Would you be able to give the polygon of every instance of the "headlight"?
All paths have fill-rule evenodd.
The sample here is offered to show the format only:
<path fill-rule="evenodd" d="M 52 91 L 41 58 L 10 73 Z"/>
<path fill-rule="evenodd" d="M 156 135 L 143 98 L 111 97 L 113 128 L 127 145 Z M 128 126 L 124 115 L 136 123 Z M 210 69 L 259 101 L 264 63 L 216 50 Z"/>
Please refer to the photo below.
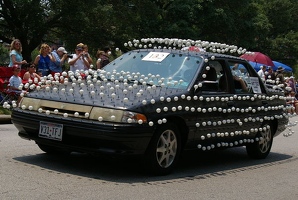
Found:
<path fill-rule="evenodd" d="M 145 115 L 138 113 L 133 112 L 107 108 L 93 107 L 93 108 L 90 114 L 89 118 L 93 120 L 104 121 L 116 122 L 129 123 L 137 123 L 141 124 L 143 123 L 147 123 L 147 119 Z"/>
<path fill-rule="evenodd" d="M 147 119 L 145 115 L 137 113 L 126 111 L 124 111 L 121 122 L 133 123 L 137 123 L 141 124 L 143 123 L 147 123 Z"/>
<path fill-rule="evenodd" d="M 36 109 L 40 108 L 41 101 L 40 99 L 36 99 L 24 97 L 20 102 L 19 107 L 22 108 L 28 108 L 28 110 L 30 106 L 30 110 L 38 110 Z"/>

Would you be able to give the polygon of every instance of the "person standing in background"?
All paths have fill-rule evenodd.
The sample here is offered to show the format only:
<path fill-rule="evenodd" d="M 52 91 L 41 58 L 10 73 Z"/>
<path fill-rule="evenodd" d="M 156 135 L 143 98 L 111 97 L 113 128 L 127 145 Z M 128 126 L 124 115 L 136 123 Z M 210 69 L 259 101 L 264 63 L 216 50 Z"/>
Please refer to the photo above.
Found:
<path fill-rule="evenodd" d="M 98 50 L 96 56 L 97 59 L 96 63 L 96 67 L 97 69 L 101 69 L 102 68 L 101 63 L 101 59 L 104 53 L 104 51 Z"/>
<path fill-rule="evenodd" d="M 51 62 L 55 62 L 55 58 L 50 54 L 51 50 L 49 45 L 44 43 L 44 44 L 41 45 L 40 51 L 40 55 L 37 56 L 34 61 L 34 65 L 37 66 L 37 71 L 40 71 L 42 75 L 42 76 L 46 76 L 50 74 L 50 64 Z"/>
<path fill-rule="evenodd" d="M 265 79 L 268 80 L 268 79 L 275 80 L 276 76 L 275 78 L 275 74 L 272 67 L 270 65 L 268 68 L 268 72 L 265 73 Z"/>
<path fill-rule="evenodd" d="M 276 77 L 276 81 L 277 80 L 279 84 L 282 84 L 286 87 L 285 81 L 283 73 L 284 72 L 284 68 L 280 66 L 279 66 L 277 70 L 276 71 L 276 75 L 275 73 Z"/>
<path fill-rule="evenodd" d="M 97 54 L 98 59 L 96 63 L 97 67 L 97 69 L 101 69 L 105 66 L 110 63 L 109 57 L 111 54 L 111 48 L 109 47 L 105 47 L 103 51 L 98 51 Z"/>
<path fill-rule="evenodd" d="M 93 61 L 89 53 L 88 52 L 88 47 L 85 43 L 83 46 L 83 50 L 85 54 L 85 56 L 90 65 L 92 65 Z"/>
<path fill-rule="evenodd" d="M 83 70 L 88 70 L 90 67 L 90 65 L 85 55 L 85 52 L 83 50 L 84 44 L 80 43 L 76 46 L 75 50 L 75 54 L 72 54 L 72 58 L 69 59 L 68 62 L 70 66 L 70 71 L 75 72 L 78 70 L 80 71 Z"/>
<path fill-rule="evenodd" d="M 49 70 L 50 68 L 50 72 L 53 76 L 56 73 L 61 73 L 62 71 L 62 67 L 65 63 L 68 57 L 67 52 L 64 47 L 59 47 L 58 49 L 51 52 L 51 55 L 55 58 L 55 62 L 51 61 L 50 63 Z"/>
<path fill-rule="evenodd" d="M 19 39 L 14 39 L 16 40 L 13 40 L 10 47 L 10 51 L 9 55 L 10 59 L 10 63 L 9 63 L 8 67 L 11 67 L 17 65 L 21 68 L 21 67 L 23 64 L 27 64 L 27 61 L 23 59 L 21 52 L 22 52 L 22 47 L 21 43 Z"/>
<path fill-rule="evenodd" d="M 264 81 L 265 79 L 265 74 L 267 66 L 260 66 L 260 70 L 257 72 L 260 78 Z"/>
<path fill-rule="evenodd" d="M 290 76 L 290 77 L 287 82 L 287 84 L 290 88 L 291 87 L 292 90 L 290 91 L 295 93 L 295 97 L 297 92 L 296 89 L 296 85 L 294 80 L 294 76 Z"/>

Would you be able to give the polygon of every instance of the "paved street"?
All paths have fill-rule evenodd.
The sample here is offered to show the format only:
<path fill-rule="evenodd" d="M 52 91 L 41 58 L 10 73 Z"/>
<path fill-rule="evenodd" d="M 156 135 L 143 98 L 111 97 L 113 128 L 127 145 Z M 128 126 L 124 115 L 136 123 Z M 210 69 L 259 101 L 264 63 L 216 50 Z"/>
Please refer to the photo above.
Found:
<path fill-rule="evenodd" d="M 275 138 L 272 150 L 267 159 L 263 160 L 252 160 L 247 157 L 245 149 L 240 148 L 204 153 L 185 153 L 182 158 L 176 170 L 170 176 L 155 177 L 149 176 L 143 173 L 137 160 L 129 159 L 114 159 L 99 157 L 93 157 L 88 155 L 75 153 L 67 157 L 48 156 L 44 153 L 31 141 L 23 140 L 17 136 L 17 132 L 12 124 L 5 125 L 1 124 L 0 131 L 0 199 L 65 199 L 109 199 L 113 200 L 134 199 L 152 199 L 228 199 L 279 200 L 283 199 L 292 200 L 298 199 L 298 127 L 293 128 L 294 134 L 289 137 L 279 136 Z M 293 117 L 292 121 L 297 121 L 298 117 Z"/>

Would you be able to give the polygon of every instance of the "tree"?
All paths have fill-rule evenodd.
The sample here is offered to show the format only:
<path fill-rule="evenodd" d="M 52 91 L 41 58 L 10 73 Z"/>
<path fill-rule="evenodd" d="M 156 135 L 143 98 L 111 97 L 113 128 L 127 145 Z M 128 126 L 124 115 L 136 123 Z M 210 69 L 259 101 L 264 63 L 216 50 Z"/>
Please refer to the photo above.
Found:
<path fill-rule="evenodd" d="M 73 16 L 76 20 L 74 21 L 79 25 L 85 21 L 84 19 L 77 17 L 83 15 L 82 9 L 88 10 L 89 6 L 94 6 L 92 5 L 98 1 L 92 0 L 82 3 L 82 1 L 74 0 L 0 0 L 0 39 L 5 42 L 10 43 L 14 37 L 21 40 L 23 49 L 23 57 L 28 61 L 32 61 L 31 52 L 43 42 L 49 42 L 54 38 L 47 37 L 56 35 L 51 31 L 59 30 L 66 22 L 70 23 Z"/>
<path fill-rule="evenodd" d="M 121 48 L 124 42 L 129 40 L 154 37 L 193 39 L 198 39 L 237 45 L 246 48 L 251 51 L 260 51 L 274 58 L 281 58 L 292 59 L 293 63 L 297 60 L 297 28 L 295 23 L 298 19 L 298 5 L 295 0 L 205 0 L 89 0 L 84 2 L 76 0 L 0 0 L 0 40 L 10 43 L 13 38 L 19 38 L 23 45 L 23 55 L 26 60 L 31 61 L 31 52 L 43 42 L 50 44 L 64 45 L 68 51 L 73 51 L 76 44 L 82 42 L 88 45 L 90 53 L 94 55 L 98 49 L 108 46 Z"/>
<path fill-rule="evenodd" d="M 298 28 L 296 23 L 298 20 L 298 5 L 296 0 L 267 0 L 262 6 L 263 10 L 265 10 L 266 15 L 271 25 L 270 32 L 269 32 L 265 41 L 267 44 L 266 49 L 274 59 L 284 62 L 291 66 L 297 65 L 298 45 Z M 264 47 L 260 46 L 258 47 L 264 49 Z"/>

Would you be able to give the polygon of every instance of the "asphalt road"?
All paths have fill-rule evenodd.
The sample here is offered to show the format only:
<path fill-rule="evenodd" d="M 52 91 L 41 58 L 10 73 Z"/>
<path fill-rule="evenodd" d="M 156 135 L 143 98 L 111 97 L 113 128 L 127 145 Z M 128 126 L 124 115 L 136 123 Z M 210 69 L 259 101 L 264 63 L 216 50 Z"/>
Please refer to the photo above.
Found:
<path fill-rule="evenodd" d="M 181 199 L 216 199 L 220 200 L 224 199 L 267 200 L 298 200 L 298 127 L 291 128 L 294 132 L 292 136 L 288 137 L 281 135 L 275 138 L 272 150 L 266 160 L 252 160 L 247 157 L 245 148 L 238 148 L 212 152 L 200 153 L 184 153 L 177 168 L 171 175 L 158 177 L 150 176 L 143 173 L 138 160 L 130 159 L 117 159 L 91 156 L 83 154 L 72 154 L 67 157 L 50 156 L 44 153 L 31 141 L 23 140 L 17 136 L 17 132 L 12 124 L 1 125 L 0 126 L 0 199 L 35 199 L 44 200 L 61 199 L 65 200 L 86 199 L 100 199 L 115 200 L 132 199 L 136 200 Z M 292 121 L 298 121 L 298 117 L 293 117 Z"/>

